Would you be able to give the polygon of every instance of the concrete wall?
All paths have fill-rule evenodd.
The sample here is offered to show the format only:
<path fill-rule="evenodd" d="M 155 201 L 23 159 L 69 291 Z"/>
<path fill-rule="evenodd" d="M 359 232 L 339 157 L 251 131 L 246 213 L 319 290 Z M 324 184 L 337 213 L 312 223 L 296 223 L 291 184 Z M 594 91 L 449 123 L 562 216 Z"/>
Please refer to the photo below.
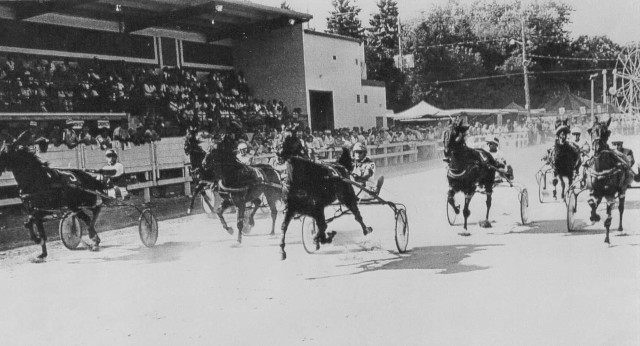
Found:
<path fill-rule="evenodd" d="M 290 110 L 298 107 L 303 110 L 307 109 L 307 95 L 304 78 L 303 33 L 302 24 L 271 31 L 236 42 L 233 49 L 234 65 L 235 70 L 244 72 L 247 82 L 256 98 L 261 99 L 275 99 L 283 101 Z"/>
<path fill-rule="evenodd" d="M 384 88 L 366 86 L 362 87 L 362 78 L 367 76 L 361 71 L 365 70 L 364 55 L 364 45 L 356 40 L 307 30 L 304 36 L 304 51 L 307 91 L 329 91 L 333 92 L 334 122 L 336 128 L 345 127 L 362 126 L 366 128 L 375 126 L 375 116 L 383 116 L 386 111 L 386 99 Z M 307 109 L 308 115 L 311 110 Z M 365 104 L 365 94 L 367 99 Z"/>

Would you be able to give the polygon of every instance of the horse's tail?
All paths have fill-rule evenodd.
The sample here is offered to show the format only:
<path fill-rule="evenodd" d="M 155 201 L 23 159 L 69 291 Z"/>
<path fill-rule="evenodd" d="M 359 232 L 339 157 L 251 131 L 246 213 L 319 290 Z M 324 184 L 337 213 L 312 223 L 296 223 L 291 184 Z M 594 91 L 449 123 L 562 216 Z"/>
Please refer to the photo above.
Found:
<path fill-rule="evenodd" d="M 350 172 L 352 171 L 354 167 L 353 160 L 351 153 L 349 149 L 343 147 L 342 149 L 342 153 L 340 157 L 337 161 L 337 163 L 344 167 Z"/>

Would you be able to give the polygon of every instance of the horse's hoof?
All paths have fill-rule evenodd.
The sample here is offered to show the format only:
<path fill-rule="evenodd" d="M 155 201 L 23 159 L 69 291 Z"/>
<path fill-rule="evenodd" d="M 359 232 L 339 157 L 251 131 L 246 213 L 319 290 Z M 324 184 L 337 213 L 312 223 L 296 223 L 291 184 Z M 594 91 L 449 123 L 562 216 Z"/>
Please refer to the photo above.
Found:
<path fill-rule="evenodd" d="M 281 252 L 281 259 L 282 261 L 286 260 L 287 256 L 285 252 Z"/>
<path fill-rule="evenodd" d="M 488 220 L 483 220 L 479 222 L 479 226 L 483 228 L 491 228 L 492 226 L 490 221 Z"/>
<path fill-rule="evenodd" d="M 604 242 L 610 245 L 610 243 L 609 238 L 605 238 L 605 241 Z"/>
<path fill-rule="evenodd" d="M 234 233 L 234 229 L 231 227 L 225 227 L 225 230 L 229 233 L 227 234 L 233 235 Z"/>
<path fill-rule="evenodd" d="M 468 232 L 459 232 L 458 235 L 463 236 L 469 236 L 472 235 Z"/>
<path fill-rule="evenodd" d="M 602 219 L 601 218 L 598 214 L 592 214 L 590 218 L 590 221 L 594 222 L 598 222 Z"/>
<path fill-rule="evenodd" d="M 363 231 L 364 236 L 367 236 L 369 234 L 373 232 L 373 231 L 372 227 L 366 227 Z M 334 232 L 335 234 L 335 231 Z"/>

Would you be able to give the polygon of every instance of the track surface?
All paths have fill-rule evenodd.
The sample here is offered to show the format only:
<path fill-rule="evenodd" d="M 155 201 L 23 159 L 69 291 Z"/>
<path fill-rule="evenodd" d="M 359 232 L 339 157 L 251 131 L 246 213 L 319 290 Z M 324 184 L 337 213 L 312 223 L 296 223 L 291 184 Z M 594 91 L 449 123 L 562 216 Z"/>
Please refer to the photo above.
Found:
<path fill-rule="evenodd" d="M 448 226 L 445 210 L 446 184 L 444 165 L 387 180 L 381 196 L 407 205 L 410 225 L 410 252 L 398 255 L 393 240 L 393 213 L 385 206 L 363 207 L 364 220 L 375 229 L 373 234 L 364 238 L 350 215 L 329 225 L 339 232 L 333 245 L 323 247 L 316 255 L 306 255 L 300 242 L 300 221 L 292 222 L 287 241 L 288 260 L 279 261 L 278 239 L 267 236 L 269 224 L 266 213 L 259 213 L 257 225 L 240 247 L 233 246 L 234 238 L 222 230 L 218 221 L 203 214 L 160 222 L 159 244 L 150 250 L 142 246 L 135 227 L 101 233 L 103 247 L 100 252 L 68 251 L 58 242 L 50 243 L 49 260 L 41 265 L 28 262 L 40 249 L 32 246 L 0 253 L 0 341 L 7 345 L 49 344 L 54 345 L 275 345 L 412 345 L 640 345 L 640 230 L 640 190 L 628 191 L 624 225 L 628 236 L 611 236 L 612 246 L 605 245 L 603 223 L 586 227 L 580 232 L 566 233 L 564 203 L 560 202 L 539 204 L 534 176 L 545 148 L 539 146 L 505 152 L 516 173 L 516 179 L 529 189 L 531 225 L 521 226 L 516 191 L 503 188 L 494 193 L 491 229 L 479 229 L 477 222 L 485 212 L 484 195 L 476 195 L 471 204 L 470 237 L 458 236 L 461 226 Z M 586 218 L 588 207 L 582 197 L 577 217 Z M 640 153 L 639 140 L 629 146 Z M 618 215 L 615 209 L 613 224 L 617 229 Z"/>

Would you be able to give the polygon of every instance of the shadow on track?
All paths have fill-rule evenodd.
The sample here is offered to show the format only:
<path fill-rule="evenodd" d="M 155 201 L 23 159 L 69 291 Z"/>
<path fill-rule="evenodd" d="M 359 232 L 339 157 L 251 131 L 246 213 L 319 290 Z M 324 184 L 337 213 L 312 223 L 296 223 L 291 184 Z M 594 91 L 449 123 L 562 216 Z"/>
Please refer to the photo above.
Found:
<path fill-rule="evenodd" d="M 356 266 L 359 270 L 354 273 L 320 277 L 308 278 L 309 280 L 313 280 L 350 275 L 354 275 L 383 270 L 438 270 L 438 274 L 453 274 L 470 272 L 489 269 L 490 267 L 466 264 L 460 263 L 465 259 L 471 257 L 474 253 L 485 250 L 489 247 L 500 246 L 504 246 L 501 244 L 488 244 L 484 245 L 457 245 L 425 247 L 415 248 L 406 254 L 398 255 L 394 258 L 365 261 L 344 266 Z"/>

